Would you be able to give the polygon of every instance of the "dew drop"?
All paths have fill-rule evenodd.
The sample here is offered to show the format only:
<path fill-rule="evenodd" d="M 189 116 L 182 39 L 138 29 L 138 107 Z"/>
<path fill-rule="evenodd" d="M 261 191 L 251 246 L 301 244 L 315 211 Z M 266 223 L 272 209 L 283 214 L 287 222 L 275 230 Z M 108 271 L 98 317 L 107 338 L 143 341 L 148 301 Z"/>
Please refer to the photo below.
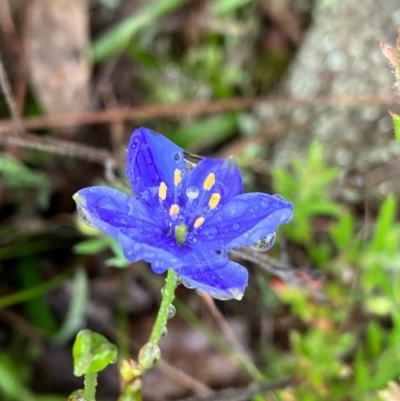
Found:
<path fill-rule="evenodd" d="M 92 224 L 90 216 L 88 212 L 83 208 L 78 205 L 77 210 L 77 214 L 80 219 L 88 226 L 90 227 L 94 227 L 94 225 Z"/>
<path fill-rule="evenodd" d="M 176 314 L 176 310 L 175 306 L 171 304 L 168 309 L 167 318 L 169 319 L 173 318 Z"/>
<path fill-rule="evenodd" d="M 86 394 L 85 390 L 81 389 L 77 390 L 76 390 L 72 393 L 70 395 L 68 399 L 68 401 L 83 401 L 87 398 L 85 398 Z"/>
<path fill-rule="evenodd" d="M 283 200 L 285 200 L 283 196 L 279 194 L 274 194 L 273 196 L 276 198 Z"/>
<path fill-rule="evenodd" d="M 235 230 L 239 230 L 240 227 L 238 223 L 236 223 L 233 225 L 233 229 Z"/>
<path fill-rule="evenodd" d="M 188 282 L 188 281 L 181 277 L 181 282 L 185 287 L 189 289 L 193 289 L 195 287 Z"/>
<path fill-rule="evenodd" d="M 193 200 L 197 198 L 199 194 L 199 190 L 198 188 L 194 186 L 191 186 L 186 189 L 186 194 L 188 198 Z"/>
<path fill-rule="evenodd" d="M 182 155 L 179 153 L 175 153 L 173 156 L 174 160 L 177 162 L 178 162 L 182 159 Z"/>
<path fill-rule="evenodd" d="M 216 254 L 221 255 L 222 251 L 219 249 L 215 249 Z"/>
<path fill-rule="evenodd" d="M 258 241 L 254 243 L 250 246 L 251 249 L 262 252 L 267 250 L 271 248 L 273 245 L 276 239 L 276 234 L 275 232 L 262 238 Z"/>
<path fill-rule="evenodd" d="M 160 333 L 160 337 L 162 338 L 166 337 L 166 336 L 168 333 L 168 331 L 166 327 L 163 327 Z"/>
<path fill-rule="evenodd" d="M 191 243 L 195 243 L 197 240 L 195 236 L 192 236 L 187 240 Z"/>
<path fill-rule="evenodd" d="M 161 353 L 160 349 L 157 344 L 152 343 L 148 342 L 140 349 L 138 356 L 138 361 L 141 368 L 146 370 L 155 366 L 156 366 L 159 361 L 161 357 Z"/>
<path fill-rule="evenodd" d="M 215 226 L 211 226 L 202 229 L 202 238 L 208 239 L 210 240 L 215 239 L 218 235 L 219 231 L 218 230 Z"/>

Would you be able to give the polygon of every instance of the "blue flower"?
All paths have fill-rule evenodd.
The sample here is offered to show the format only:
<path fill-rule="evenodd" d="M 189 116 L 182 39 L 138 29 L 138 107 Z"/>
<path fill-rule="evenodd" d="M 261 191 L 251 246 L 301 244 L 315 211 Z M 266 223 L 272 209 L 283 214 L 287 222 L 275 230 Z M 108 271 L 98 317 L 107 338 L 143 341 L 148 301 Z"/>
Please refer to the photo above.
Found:
<path fill-rule="evenodd" d="M 80 218 L 87 224 L 93 226 L 118 240 L 124 249 L 126 258 L 131 261 L 143 259 L 150 263 L 153 271 L 160 274 L 172 267 L 187 287 L 200 289 L 219 299 L 241 298 L 248 283 L 248 272 L 244 267 L 228 259 L 226 251 L 246 245 L 265 250 L 272 246 L 276 230 L 280 224 L 289 222 L 292 216 L 292 204 L 277 196 L 260 193 L 244 193 L 240 171 L 233 159 L 201 158 L 198 164 L 192 162 L 183 150 L 163 136 L 145 128 L 139 128 L 132 134 L 128 150 L 126 174 L 131 184 L 134 197 L 108 187 L 91 187 L 80 190 L 74 197 Z"/>

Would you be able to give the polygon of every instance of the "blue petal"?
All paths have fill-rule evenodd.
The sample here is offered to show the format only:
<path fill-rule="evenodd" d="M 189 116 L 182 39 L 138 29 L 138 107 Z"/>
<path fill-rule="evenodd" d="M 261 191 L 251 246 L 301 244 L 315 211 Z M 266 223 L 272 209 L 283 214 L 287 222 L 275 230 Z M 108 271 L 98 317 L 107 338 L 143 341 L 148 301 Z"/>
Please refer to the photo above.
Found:
<path fill-rule="evenodd" d="M 160 220 L 155 213 L 151 216 L 143 205 L 137 200 L 115 189 L 104 187 L 91 187 L 80 190 L 73 196 L 77 204 L 78 215 L 85 223 L 98 229 L 118 240 L 124 249 L 125 255 L 128 260 L 133 261 L 143 259 L 153 264 L 157 260 L 169 260 L 176 258 L 175 253 L 179 251 L 174 238 L 166 236 L 164 230 L 159 224 Z M 165 271 L 169 266 L 165 268 L 161 262 L 157 268 L 159 272 Z"/>
<path fill-rule="evenodd" d="M 161 182 L 165 183 L 169 189 L 173 189 L 174 175 L 175 169 L 185 171 L 185 166 L 183 150 L 162 135 L 146 128 L 140 128 L 135 130 L 131 137 L 128 149 L 126 174 L 131 184 L 133 192 L 138 199 L 150 205 L 158 201 L 158 188 Z M 171 195 L 171 190 L 166 193 Z"/>
<path fill-rule="evenodd" d="M 188 187 L 193 186 L 199 189 L 199 191 L 204 191 L 203 185 L 207 177 L 210 173 L 214 173 L 215 177 L 215 183 L 209 192 L 217 192 L 221 195 L 220 206 L 236 196 L 243 193 L 243 186 L 241 173 L 237 164 L 233 158 L 223 159 L 209 158 L 205 157 L 194 167 L 183 181 L 184 187 Z"/>
<path fill-rule="evenodd" d="M 203 226 L 199 231 L 197 238 L 201 242 L 203 246 L 208 246 L 207 241 L 214 246 L 218 242 L 220 248 L 226 249 L 237 248 L 245 245 L 249 246 L 270 234 L 274 233 L 280 224 L 288 223 L 291 220 L 293 212 L 293 205 L 282 198 L 261 193 L 248 193 L 237 196 L 219 209 L 213 216 L 206 220 Z"/>
<path fill-rule="evenodd" d="M 248 272 L 244 267 L 228 259 L 225 252 L 221 255 L 217 255 L 214 251 L 210 252 L 205 252 L 197 251 L 185 255 L 185 261 L 188 265 L 178 268 L 173 268 L 176 272 L 183 280 L 184 284 L 190 288 L 194 288 L 202 290 L 217 299 L 225 300 L 235 298 L 240 300 L 243 295 L 248 282 Z"/>

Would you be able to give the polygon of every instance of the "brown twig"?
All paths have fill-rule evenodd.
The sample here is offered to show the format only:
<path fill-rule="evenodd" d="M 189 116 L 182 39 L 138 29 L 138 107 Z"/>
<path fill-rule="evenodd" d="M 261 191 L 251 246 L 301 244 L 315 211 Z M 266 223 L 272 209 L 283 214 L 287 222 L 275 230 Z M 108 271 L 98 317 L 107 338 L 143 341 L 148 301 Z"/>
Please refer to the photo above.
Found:
<path fill-rule="evenodd" d="M 110 128 L 112 145 L 113 152 L 115 160 L 120 164 L 124 163 L 125 156 L 125 152 L 124 152 L 126 145 L 124 142 L 124 136 L 125 132 L 123 120 L 119 120 L 110 124 Z M 118 107 L 118 102 L 113 90 L 112 85 L 108 82 L 104 82 L 99 88 L 102 97 L 107 109 L 116 108 Z"/>
<path fill-rule="evenodd" d="M 255 383 L 250 385 L 246 387 L 225 389 L 218 391 L 214 394 L 206 397 L 195 396 L 179 400 L 180 401 L 246 401 L 251 399 L 255 395 L 259 393 L 263 393 L 275 391 L 283 389 L 292 386 L 298 385 L 298 379 L 290 377 L 267 383 Z"/>
<path fill-rule="evenodd" d="M 396 104 L 395 97 L 391 94 L 384 96 L 376 95 L 362 96 L 348 95 L 321 97 L 310 99 L 278 98 L 237 98 L 225 100 L 219 100 L 207 102 L 194 102 L 190 103 L 186 102 L 172 104 L 150 105 L 135 107 L 127 107 L 115 109 L 95 111 L 86 111 L 79 113 L 69 113 L 56 115 L 26 118 L 22 120 L 23 126 L 27 129 L 37 129 L 60 128 L 72 127 L 82 125 L 88 125 L 110 123 L 118 121 L 147 119 L 165 117 L 191 115 L 197 115 L 214 114 L 224 112 L 231 110 L 245 110 L 261 104 L 266 105 L 272 105 L 278 108 L 283 107 L 311 106 L 320 105 L 331 106 L 386 105 L 392 105 Z M 0 120 L 0 127 L 11 129 L 15 128 L 15 121 L 8 119 Z"/>
<path fill-rule="evenodd" d="M 20 17 L 21 21 L 20 23 L 22 34 L 21 32 L 18 53 L 18 67 L 16 73 L 16 77 L 14 87 L 14 91 L 16 102 L 18 106 L 18 109 L 22 115 L 23 114 L 25 105 L 25 100 L 27 91 L 28 81 L 28 66 L 26 54 L 26 32 L 25 34 L 26 26 L 26 18 L 30 11 L 29 9 L 32 3 L 30 0 L 22 0 L 20 8 Z"/>
<path fill-rule="evenodd" d="M 12 117 L 12 125 L 14 130 L 18 135 L 24 131 L 24 128 L 17 104 L 12 93 L 11 86 L 6 73 L 2 59 L 1 54 L 0 55 L 0 84 L 6 100 L 8 106 Z"/>
<path fill-rule="evenodd" d="M 233 250 L 229 251 L 229 255 L 255 264 L 270 273 L 280 278 L 281 280 L 290 285 L 308 289 L 321 299 L 325 297 L 309 284 L 321 278 L 321 274 L 308 268 L 295 268 L 287 264 L 285 264 L 274 259 L 263 253 L 256 252 L 249 249 L 244 248 L 239 250 Z"/>
<path fill-rule="evenodd" d="M 75 142 L 52 138 L 47 136 L 41 137 L 25 133 L 19 136 L 12 135 L 11 131 L 6 130 L 2 131 L 0 127 L 0 143 L 17 146 L 30 149 L 35 149 L 65 156 L 70 156 L 92 162 L 96 162 L 105 165 L 114 166 L 116 163 L 111 153 L 104 149 L 99 149 Z"/>
<path fill-rule="evenodd" d="M 227 340 L 235 351 L 236 355 L 242 360 L 242 363 L 255 381 L 262 381 L 262 375 L 254 364 L 252 360 L 245 350 L 242 345 L 238 340 L 234 332 L 218 308 L 216 307 L 214 299 L 208 294 L 205 293 L 202 298 L 206 304 L 222 332 L 225 336 Z"/>

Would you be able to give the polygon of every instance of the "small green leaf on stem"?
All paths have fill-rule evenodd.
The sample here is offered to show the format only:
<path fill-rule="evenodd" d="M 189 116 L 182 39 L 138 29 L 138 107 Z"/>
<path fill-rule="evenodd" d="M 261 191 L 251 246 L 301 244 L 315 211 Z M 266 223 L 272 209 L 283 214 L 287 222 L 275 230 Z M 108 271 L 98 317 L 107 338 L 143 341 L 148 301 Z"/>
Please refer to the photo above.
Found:
<path fill-rule="evenodd" d="M 117 359 L 117 349 L 115 345 L 111 343 L 103 336 L 90 330 L 86 329 L 80 331 L 77 335 L 73 348 L 74 370 L 74 376 L 81 376 L 86 374 L 99 372 L 107 367 L 111 363 L 115 363 Z"/>

